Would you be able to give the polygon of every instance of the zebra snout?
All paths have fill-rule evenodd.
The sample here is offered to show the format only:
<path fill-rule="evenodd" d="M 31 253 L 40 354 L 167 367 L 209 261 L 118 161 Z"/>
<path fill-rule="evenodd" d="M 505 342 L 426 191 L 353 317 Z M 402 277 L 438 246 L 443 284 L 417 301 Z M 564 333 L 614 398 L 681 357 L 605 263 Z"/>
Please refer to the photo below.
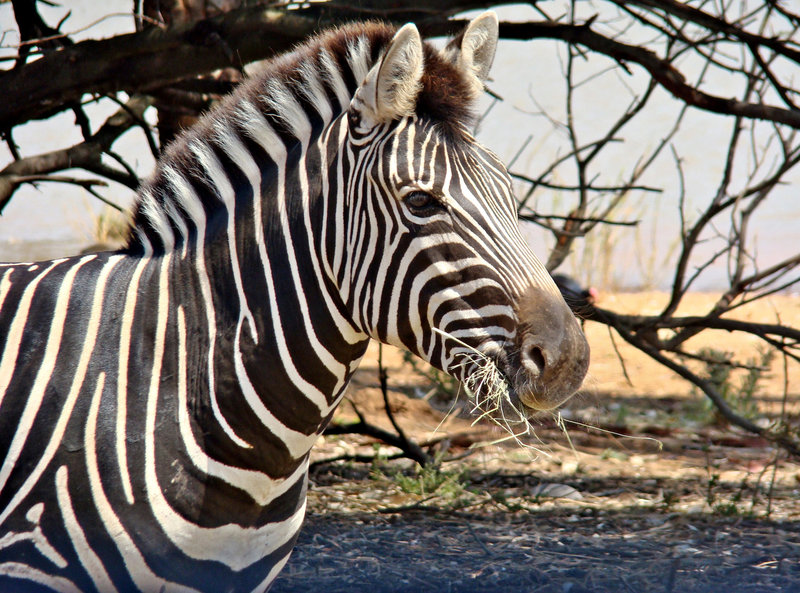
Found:
<path fill-rule="evenodd" d="M 511 374 L 515 379 L 513 387 L 521 404 L 536 411 L 545 411 L 558 407 L 573 395 L 580 387 L 588 369 L 589 359 L 589 346 L 576 319 L 561 297 L 537 288 L 532 288 L 521 298 L 517 308 L 518 318 L 517 341 L 518 361 L 519 369 Z"/>

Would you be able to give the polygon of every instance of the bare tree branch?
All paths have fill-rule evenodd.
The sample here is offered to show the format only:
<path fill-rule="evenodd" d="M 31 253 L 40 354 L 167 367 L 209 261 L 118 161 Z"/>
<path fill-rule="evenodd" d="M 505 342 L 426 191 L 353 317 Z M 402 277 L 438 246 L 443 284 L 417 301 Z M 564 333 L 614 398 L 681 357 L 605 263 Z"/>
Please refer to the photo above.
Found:
<path fill-rule="evenodd" d="M 148 91 L 178 80 L 228 66 L 236 67 L 283 51 L 321 27 L 334 25 L 359 17 L 382 16 L 394 20 L 418 20 L 424 33 L 430 35 L 444 35 L 463 28 L 463 22 L 447 20 L 448 14 L 482 6 L 480 2 L 463 1 L 438 4 L 435 9 L 419 10 L 417 2 L 396 2 L 394 10 L 362 8 L 355 10 L 324 4 L 301 10 L 283 10 L 259 6 L 242 8 L 210 19 L 162 28 L 156 27 L 102 41 L 86 41 L 50 54 L 24 67 L 0 74 L 0 88 L 6 89 L 7 95 L 0 109 L 0 130 L 32 119 L 50 116 L 62 103 L 78 101 L 84 93 L 105 94 L 121 90 L 130 94 Z M 746 103 L 709 94 L 687 84 L 683 75 L 667 60 L 644 48 L 625 44 L 594 32 L 589 24 L 577 25 L 548 22 L 502 23 L 501 36 L 507 39 L 552 38 L 579 45 L 608 56 L 621 63 L 632 62 L 643 66 L 658 83 L 687 104 L 713 112 L 773 121 L 800 128 L 800 112 L 763 104 Z M 776 44 L 765 38 L 741 32 L 751 43 L 772 48 Z M 799 52 L 786 50 L 787 57 L 794 59 Z"/>
<path fill-rule="evenodd" d="M 589 25 L 570 25 L 550 23 L 502 23 L 501 28 L 502 38 L 525 40 L 540 38 L 553 38 L 581 45 L 587 48 L 610 57 L 623 64 L 627 62 L 636 63 L 646 69 L 653 79 L 677 98 L 689 105 L 715 113 L 776 122 L 800 129 L 800 112 L 760 103 L 750 103 L 715 96 L 704 92 L 686 83 L 684 75 L 674 67 L 670 61 L 659 57 L 654 53 L 646 48 L 629 45 L 605 37 L 593 31 Z"/>
<path fill-rule="evenodd" d="M 731 423 L 781 446 L 794 456 L 800 457 L 800 440 L 783 431 L 772 431 L 756 424 L 738 414 L 710 382 L 663 354 L 662 348 L 657 339 L 655 329 L 666 326 L 663 321 L 656 317 L 634 316 L 624 316 L 599 308 L 595 308 L 586 314 L 587 318 L 595 320 L 613 327 L 620 336 L 635 347 L 699 388 L 705 393 L 724 417 Z M 792 347 L 800 346 L 800 331 L 778 325 L 757 324 L 732 320 L 725 320 L 703 317 L 691 317 L 671 320 L 671 324 L 690 326 L 696 324 L 709 328 L 743 331 L 766 338 L 771 335 L 792 339 Z"/>
<path fill-rule="evenodd" d="M 138 179 L 126 173 L 122 173 L 108 167 L 101 162 L 101 154 L 109 151 L 113 143 L 126 131 L 137 124 L 136 117 L 141 118 L 145 109 L 151 104 L 151 99 L 144 97 L 134 97 L 127 104 L 125 109 L 121 109 L 105 122 L 103 126 L 86 141 L 65 149 L 31 157 L 16 160 L 0 171 L 0 213 L 5 207 L 18 187 L 34 178 L 40 179 L 45 175 L 73 168 L 80 168 L 97 173 L 125 184 L 133 188 L 138 184 Z"/>

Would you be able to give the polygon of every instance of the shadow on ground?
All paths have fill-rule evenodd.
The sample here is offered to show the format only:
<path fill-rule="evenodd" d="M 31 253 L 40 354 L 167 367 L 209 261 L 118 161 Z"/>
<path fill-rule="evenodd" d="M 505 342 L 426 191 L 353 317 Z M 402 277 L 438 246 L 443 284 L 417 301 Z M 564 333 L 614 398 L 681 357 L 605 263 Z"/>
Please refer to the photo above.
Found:
<path fill-rule="evenodd" d="M 625 593 L 755 593 L 800 592 L 800 522 L 664 512 L 631 508 L 608 512 L 599 506 L 537 512 L 471 512 L 405 509 L 398 512 L 348 512 L 310 513 L 291 560 L 271 591 L 281 593 L 308 591 L 332 593 L 360 591 L 374 593 L 448 592 Z"/>

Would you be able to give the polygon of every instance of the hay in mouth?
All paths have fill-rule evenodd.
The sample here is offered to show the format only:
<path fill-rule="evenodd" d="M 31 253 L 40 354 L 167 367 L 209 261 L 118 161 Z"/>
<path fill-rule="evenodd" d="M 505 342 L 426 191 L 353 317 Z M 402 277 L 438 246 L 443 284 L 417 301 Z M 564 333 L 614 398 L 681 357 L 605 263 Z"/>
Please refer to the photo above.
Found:
<path fill-rule="evenodd" d="M 536 411 L 523 404 L 514 388 L 513 383 L 496 359 L 490 355 L 469 345 L 458 338 L 434 327 L 433 331 L 447 339 L 455 341 L 467 351 L 461 354 L 462 360 L 451 368 L 451 372 L 462 368 L 464 376 L 462 382 L 472 407 L 470 411 L 475 417 L 473 425 L 487 418 L 503 430 L 508 435 L 490 443 L 495 444 L 512 439 L 521 447 L 534 450 L 547 456 L 547 453 L 529 443 L 530 437 L 541 443 L 528 416 Z"/>

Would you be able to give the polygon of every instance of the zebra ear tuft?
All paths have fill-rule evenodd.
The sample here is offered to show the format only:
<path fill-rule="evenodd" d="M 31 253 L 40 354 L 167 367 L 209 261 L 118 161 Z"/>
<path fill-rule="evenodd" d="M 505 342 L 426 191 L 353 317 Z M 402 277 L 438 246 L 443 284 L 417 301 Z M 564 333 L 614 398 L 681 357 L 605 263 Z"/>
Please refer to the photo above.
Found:
<path fill-rule="evenodd" d="M 360 112 L 362 124 L 377 125 L 398 119 L 413 114 L 418 96 L 422 88 L 421 81 L 424 69 L 424 62 L 422 41 L 416 26 L 409 23 L 397 31 L 382 58 L 374 65 L 357 91 L 351 104 L 352 108 Z"/>
<path fill-rule="evenodd" d="M 472 87 L 476 95 L 482 91 L 494 59 L 499 35 L 499 24 L 497 14 L 492 11 L 486 11 L 471 21 L 462 34 L 450 41 L 442 53 L 444 57 L 459 67 L 469 78 Z"/>

